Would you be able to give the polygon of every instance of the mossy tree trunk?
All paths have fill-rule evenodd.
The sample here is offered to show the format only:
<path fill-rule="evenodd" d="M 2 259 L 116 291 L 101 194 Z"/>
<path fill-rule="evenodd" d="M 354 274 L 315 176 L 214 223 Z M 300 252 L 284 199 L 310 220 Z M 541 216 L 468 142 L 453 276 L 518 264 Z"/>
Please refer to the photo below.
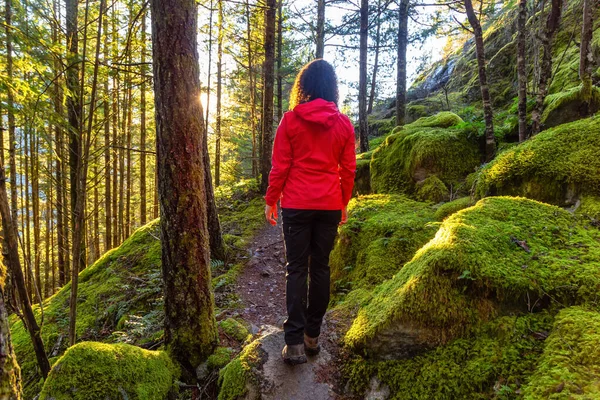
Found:
<path fill-rule="evenodd" d="M 409 0 L 402 0 L 399 7 L 399 18 L 398 41 L 397 68 L 396 108 L 396 125 L 401 126 L 405 124 L 406 106 L 406 79 L 408 35 L 408 22 Z"/>
<path fill-rule="evenodd" d="M 204 162 L 204 128 L 203 113 L 199 98 L 201 91 L 197 47 L 197 6 L 194 0 L 151 0 L 153 54 L 153 66 L 157 135 L 157 150 L 158 184 L 161 214 L 162 265 L 165 296 L 165 341 L 174 358 L 193 376 L 194 370 L 213 350 L 217 342 L 217 334 L 210 280 L 210 269 L 208 248 L 209 240 L 207 223 L 206 194 Z"/>
<path fill-rule="evenodd" d="M 517 47 L 517 62 L 518 84 L 519 88 L 518 93 L 518 97 L 519 101 L 518 105 L 519 127 L 519 142 L 525 141 L 527 136 L 527 80 L 526 57 L 526 31 L 527 9 L 527 0 L 519 0 L 518 28 Z"/>
<path fill-rule="evenodd" d="M 474 10 L 471 0 L 464 0 L 465 8 L 469 23 L 472 28 L 475 41 L 479 80 L 482 98 L 485 124 L 485 139 L 486 161 L 490 161 L 495 156 L 496 147 L 494 134 L 492 102 L 487 79 L 486 63 L 483 33 L 479 19 Z"/>
<path fill-rule="evenodd" d="M 315 58 L 319 59 L 324 57 L 324 41 L 325 9 L 325 0 L 317 0 L 317 14 L 316 37 L 316 47 Z"/>
<path fill-rule="evenodd" d="M 593 29 L 593 17 L 595 9 L 598 7 L 598 0 L 584 0 L 583 9 L 583 20 L 581 40 L 580 51 L 580 60 L 579 73 L 582 84 L 582 99 L 584 102 L 586 110 L 581 110 L 587 115 L 589 115 L 591 111 L 589 107 L 592 95 L 592 75 L 594 60 L 592 47 Z"/>
<path fill-rule="evenodd" d="M 17 227 L 11 214 L 6 187 L 6 179 L 4 173 L 4 169 L 0 167 L 0 212 L 6 248 L 4 252 L 4 256 L 9 268 L 15 284 L 21 308 L 21 312 L 24 324 L 30 336 L 39 367 L 43 377 L 46 378 L 50 370 L 50 366 L 40 333 L 40 328 L 33 313 L 22 269 L 18 248 L 18 234 Z"/>
<path fill-rule="evenodd" d="M 10 184 L 12 216 L 16 224 L 18 206 L 17 202 L 18 198 L 17 190 L 16 163 L 16 146 L 14 106 L 14 94 L 12 89 L 12 85 L 6 85 L 7 118 L 8 122 L 9 148 Z M 12 45 L 12 0 L 5 0 L 5 28 L 6 50 L 6 75 L 9 82 L 13 82 L 13 68 Z"/>
<path fill-rule="evenodd" d="M 359 108 L 359 145 L 361 154 L 369 150 L 368 135 L 367 106 L 367 67 L 368 45 L 368 0 L 361 0 L 360 5 L 360 45 L 359 68 L 359 92 L 358 96 Z"/>
<path fill-rule="evenodd" d="M 4 283 L 7 277 L 2 268 L 2 275 L 0 278 L 0 349 L 2 349 L 0 356 L 0 398 L 8 400 L 20 400 L 22 396 L 21 376 L 20 369 L 15 356 L 11 339 L 10 325 L 8 319 L 8 315 L 4 299 Z"/>
<path fill-rule="evenodd" d="M 264 39 L 265 59 L 263 69 L 263 91 L 262 118 L 262 148 L 261 171 L 261 190 L 264 194 L 268 186 L 268 180 L 271 167 L 271 155 L 274 136 L 273 131 L 274 82 L 275 52 L 275 30 L 276 20 L 277 0 L 267 0 L 265 11 L 265 32 Z"/>
<path fill-rule="evenodd" d="M 538 91 L 536 97 L 536 103 L 532 112 L 532 123 L 531 134 L 535 135 L 541 131 L 541 118 L 545 99 L 548 92 L 548 88 L 552 77 L 552 50 L 554 37 L 560 23 L 563 1 L 561 0 L 552 0 L 551 5 L 551 9 L 546 21 L 546 25 L 544 31 L 541 36 L 540 40 L 542 44 L 542 61 L 539 74 Z"/>

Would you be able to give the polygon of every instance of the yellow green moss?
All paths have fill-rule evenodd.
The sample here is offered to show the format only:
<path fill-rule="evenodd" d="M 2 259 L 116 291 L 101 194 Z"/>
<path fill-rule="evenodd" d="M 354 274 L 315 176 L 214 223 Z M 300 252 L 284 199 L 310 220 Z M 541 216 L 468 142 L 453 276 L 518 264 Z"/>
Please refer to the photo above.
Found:
<path fill-rule="evenodd" d="M 442 221 L 449 216 L 459 211 L 469 207 L 473 206 L 475 203 L 471 197 L 463 197 L 443 204 L 436 210 L 435 215 L 435 219 L 438 221 Z"/>
<path fill-rule="evenodd" d="M 576 210 L 576 214 L 585 217 L 589 218 L 596 222 L 600 221 L 600 196 L 583 196 L 581 199 L 580 207 Z"/>
<path fill-rule="evenodd" d="M 62 357 L 55 363 L 43 387 L 40 399 L 71 400 L 98 400 L 127 398 L 133 400 L 163 400 L 172 389 L 174 381 L 179 375 L 179 371 L 165 352 L 150 351 L 126 344 L 107 344 L 95 342 L 82 342 L 68 349 Z"/>
<path fill-rule="evenodd" d="M 431 202 L 435 203 L 439 203 L 449 198 L 449 191 L 447 187 L 436 175 L 433 175 L 416 184 L 416 197 L 418 200 Z"/>
<path fill-rule="evenodd" d="M 471 130 L 451 126 L 462 121 L 459 117 L 454 114 L 445 112 L 432 117 L 423 118 L 403 127 L 396 128 L 395 133 L 387 137 L 384 143 L 374 151 L 370 167 L 371 177 L 371 187 L 375 193 L 401 193 L 410 194 L 414 193 L 416 183 L 425 179 L 432 175 L 436 175 L 446 186 L 455 185 L 462 180 L 480 164 L 480 155 L 476 140 L 471 134 Z"/>
<path fill-rule="evenodd" d="M 349 205 L 349 218 L 347 223 L 340 228 L 338 237 L 330 258 L 331 274 L 334 291 L 343 293 L 360 288 L 369 288 L 391 277 L 410 259 L 417 249 L 433 237 L 438 227 L 428 224 L 433 221 L 433 209 L 429 204 L 417 202 L 400 195 L 370 195 L 352 199 Z"/>
<path fill-rule="evenodd" d="M 600 231 L 590 228 L 563 209 L 523 198 L 495 197 L 481 200 L 475 206 L 458 212 L 446 219 L 433 239 L 418 251 L 414 257 L 396 275 L 373 290 L 373 297 L 369 304 L 361 309 L 345 337 L 345 342 L 354 348 L 362 348 L 380 332 L 393 325 L 407 322 L 427 329 L 432 336 L 427 339 L 433 344 L 444 343 L 453 338 L 466 336 L 482 323 L 511 310 L 524 310 L 550 307 L 557 304 L 578 304 L 595 299 L 600 286 L 597 263 L 600 258 Z"/>
<path fill-rule="evenodd" d="M 559 205 L 574 203 L 579 194 L 600 194 L 600 115 L 590 118 L 562 125 L 543 132 L 523 143 L 502 153 L 494 160 L 483 168 L 479 177 L 476 189 L 477 196 L 482 197 L 488 195 L 510 195 L 523 196 Z"/>
<path fill-rule="evenodd" d="M 248 328 L 241 322 L 233 318 L 228 318 L 219 322 L 218 325 L 221 331 L 223 331 L 225 334 L 239 342 L 243 342 L 247 340 L 250 335 Z"/>
<path fill-rule="evenodd" d="M 207 368 L 210 370 L 217 370 L 222 368 L 230 362 L 232 357 L 234 354 L 234 349 L 227 347 L 217 347 L 213 353 L 213 354 L 208 357 L 207 362 Z"/>
<path fill-rule="evenodd" d="M 244 348 L 238 357 L 235 358 L 220 371 L 218 383 L 219 391 L 218 400 L 235 400 L 241 398 L 247 391 L 247 384 L 252 377 L 251 372 L 252 368 L 256 367 L 260 360 L 259 348 L 260 344 L 260 340 L 255 340 Z"/>
<path fill-rule="evenodd" d="M 544 350 L 537 367 L 523 391 L 523 399 L 591 399 L 600 398 L 600 312 L 580 307 L 573 307 L 562 310 L 557 316 L 551 334 L 546 340 Z"/>
<path fill-rule="evenodd" d="M 564 92 L 560 92 L 546 97 L 545 108 L 542 117 L 542 124 L 545 129 L 554 127 L 565 123 L 572 122 L 590 115 L 585 115 L 584 100 L 582 94 L 582 87 L 580 86 Z M 592 87 L 592 96 L 589 102 L 589 113 L 593 114 L 600 109 L 600 88 Z"/>

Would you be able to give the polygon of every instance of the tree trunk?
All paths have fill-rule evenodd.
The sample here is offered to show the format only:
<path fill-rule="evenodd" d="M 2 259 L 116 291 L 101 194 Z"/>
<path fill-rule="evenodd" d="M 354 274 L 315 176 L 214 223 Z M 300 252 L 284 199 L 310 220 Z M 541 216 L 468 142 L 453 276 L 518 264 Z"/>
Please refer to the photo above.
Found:
<path fill-rule="evenodd" d="M 32 197 L 33 219 L 33 262 L 35 277 L 36 292 L 39 296 L 40 304 L 42 300 L 42 295 L 41 262 L 41 252 L 40 233 L 41 229 L 40 224 L 40 207 L 39 196 L 40 192 L 39 187 L 39 142 L 37 135 L 32 132 L 30 141 L 31 165 L 31 179 L 32 183 L 31 188 Z"/>
<path fill-rule="evenodd" d="M 225 246 L 223 241 L 218 212 L 214 196 L 214 192 L 212 183 L 209 154 L 208 149 L 208 136 L 206 130 L 204 130 L 203 144 L 203 162 L 205 177 L 205 185 L 207 216 L 207 225 L 209 237 L 210 257 L 211 259 L 224 261 L 226 257 Z"/>
<path fill-rule="evenodd" d="M 7 111 L 9 138 L 9 156 L 10 178 L 11 205 L 12 211 L 12 217 L 16 224 L 18 220 L 17 214 L 18 206 L 17 180 L 16 173 L 16 143 L 14 107 L 14 95 L 11 85 L 6 85 L 7 103 Z M 12 36 L 12 0 L 5 0 L 5 26 L 6 48 L 7 57 L 6 68 L 7 80 L 13 83 Z"/>
<path fill-rule="evenodd" d="M 548 88 L 552 75 L 552 54 L 553 42 L 555 34 L 558 29 L 562 12 L 563 0 L 552 0 L 550 12 L 546 21 L 546 25 L 543 34 L 541 35 L 542 51 L 543 53 L 539 76 L 538 89 L 536 99 L 536 103 L 532 112 L 532 123 L 531 134 L 536 136 L 541 130 L 541 117 L 546 96 L 548 92 Z"/>
<path fill-rule="evenodd" d="M 254 77 L 253 59 L 252 42 L 251 18 L 249 0 L 246 0 L 246 2 L 247 40 L 248 63 L 250 106 L 250 113 L 252 136 L 252 177 L 258 177 L 258 159 L 256 127 L 256 87 Z"/>
<path fill-rule="evenodd" d="M 2 222 L 6 247 L 4 256 L 13 277 L 21 304 L 21 311 L 23 316 L 25 328 L 28 330 L 36 356 L 39 368 L 45 380 L 50 370 L 50 366 L 40 334 L 40 328 L 33 313 L 21 265 L 18 249 L 18 232 L 11 215 L 6 188 L 6 179 L 4 175 L 4 170 L 0 168 L 0 214 L 2 218 Z"/>
<path fill-rule="evenodd" d="M 592 96 L 592 77 L 594 62 L 594 58 L 592 46 L 593 30 L 594 20 L 593 22 L 593 17 L 596 7 L 598 7 L 598 0 L 584 0 L 583 11 L 583 20 L 580 50 L 580 60 L 579 75 L 582 82 L 582 99 L 584 102 L 583 113 L 586 117 L 591 114 L 590 104 Z"/>
<path fill-rule="evenodd" d="M 367 106 L 367 67 L 368 45 L 368 0 L 361 0 L 360 15 L 360 45 L 359 68 L 359 92 L 358 96 L 359 106 L 359 146 L 361 154 L 369 150 L 368 135 Z"/>
<path fill-rule="evenodd" d="M 485 123 L 486 157 L 486 161 L 491 161 L 495 154 L 496 148 L 493 124 L 493 116 L 492 103 L 487 80 L 486 61 L 484 47 L 483 34 L 480 22 L 474 11 L 471 0 L 465 0 L 465 7 L 469 22 L 473 30 L 476 47 L 476 52 L 478 67 L 479 80 L 482 98 Z"/>
<path fill-rule="evenodd" d="M 220 164 L 221 156 L 220 152 L 221 142 L 221 107 L 222 85 L 222 69 L 223 47 L 223 41 L 224 37 L 223 28 L 223 0 L 218 0 L 218 16 L 217 61 L 217 75 L 216 124 L 215 153 L 214 167 L 215 165 L 215 186 L 220 187 Z"/>
<path fill-rule="evenodd" d="M 316 46 L 315 59 L 324 58 L 324 36 L 325 14 L 325 0 L 317 0 L 317 15 L 316 38 Z"/>
<path fill-rule="evenodd" d="M 157 154 L 159 194 L 162 213 L 161 222 L 162 263 L 165 297 L 165 341 L 172 355 L 186 370 L 188 374 L 195 375 L 195 369 L 214 349 L 218 340 L 214 312 L 214 304 L 211 290 L 207 220 L 205 175 L 203 165 L 204 127 L 202 107 L 198 99 L 201 92 L 197 48 L 197 6 L 193 0 L 151 0 L 154 83 L 157 135 Z"/>
<path fill-rule="evenodd" d="M 20 400 L 22 397 L 22 386 L 20 369 L 14 351 L 11 338 L 10 325 L 5 300 L 5 283 L 8 277 L 4 269 L 0 269 L 0 349 L 2 349 L 0 360 L 0 398 L 7 400 Z"/>
<path fill-rule="evenodd" d="M 146 79 L 147 72 L 146 65 L 146 43 L 147 39 L 146 30 L 146 13 L 142 13 L 141 54 L 141 72 L 140 101 L 140 147 L 141 151 L 140 156 L 140 223 L 143 227 L 147 222 L 147 209 L 146 170 L 146 89 Z"/>
<path fill-rule="evenodd" d="M 207 133 L 209 129 L 209 108 L 210 104 L 211 84 L 211 77 L 212 55 L 212 41 L 213 37 L 212 35 L 213 15 L 213 11 L 214 1 L 212 0 L 210 1 L 209 24 L 208 52 L 207 75 L 207 95 L 206 106 L 205 129 Z"/>
<path fill-rule="evenodd" d="M 376 29 L 376 34 L 375 55 L 371 83 L 369 101 L 368 99 L 367 113 L 368 115 L 372 113 L 376 91 L 376 83 L 377 75 L 379 64 L 380 36 L 381 26 L 381 0 L 378 0 L 377 24 Z"/>
<path fill-rule="evenodd" d="M 397 68 L 396 108 L 396 126 L 402 126 L 405 124 L 406 112 L 407 60 L 408 34 L 409 0 L 402 0 L 399 7 L 399 18 L 398 41 Z"/>
<path fill-rule="evenodd" d="M 28 285 L 28 292 L 30 296 L 30 300 L 34 300 L 35 275 L 34 275 L 31 267 L 32 263 L 31 254 L 31 233 L 30 200 L 30 187 L 29 183 L 30 171 L 29 165 L 31 160 L 31 153 L 29 149 L 29 140 L 31 133 L 28 132 L 28 128 L 23 130 L 24 151 L 23 155 L 25 167 L 23 176 L 25 182 L 21 189 L 24 191 L 24 198 L 25 206 L 23 212 L 25 215 L 25 226 L 23 242 L 24 247 L 23 251 L 25 272 L 26 276 L 26 281 Z"/>
<path fill-rule="evenodd" d="M 283 17 L 282 12 L 283 4 L 283 0 L 279 0 L 278 5 L 277 28 L 277 118 L 278 124 L 281 120 L 283 115 L 283 105 L 282 82 L 282 57 L 283 35 Z"/>
<path fill-rule="evenodd" d="M 45 245 L 45 257 L 44 280 L 44 286 L 43 297 L 46 298 L 52 295 L 54 289 L 50 280 L 50 272 L 52 268 L 52 263 L 50 258 L 51 238 L 51 227 L 53 219 L 53 212 L 52 208 L 53 196 L 53 184 L 52 179 L 48 179 L 48 188 L 46 202 L 46 208 L 45 212 L 46 216 Z M 47 170 L 50 177 L 52 176 L 52 165 L 51 158 L 47 157 Z"/>
<path fill-rule="evenodd" d="M 517 66 L 518 80 L 519 90 L 518 94 L 519 98 L 518 108 L 519 122 L 519 142 L 525 141 L 527 137 L 527 85 L 526 54 L 526 33 L 527 11 L 527 0 L 519 0 L 518 28 L 517 45 L 518 43 Z"/>
<path fill-rule="evenodd" d="M 267 0 L 265 12 L 265 34 L 264 38 L 265 59 L 263 69 L 263 80 L 264 82 L 262 112 L 262 142 L 261 177 L 261 190 L 264 194 L 268 186 L 268 180 L 271 167 L 271 154 L 273 141 L 274 137 L 273 132 L 273 103 L 274 81 L 275 41 L 275 27 L 277 0 Z"/>
<path fill-rule="evenodd" d="M 105 227 L 104 252 L 109 250 L 113 247 L 112 240 L 112 188 L 111 190 L 112 174 L 116 173 L 111 168 L 111 134 L 110 130 L 111 116 L 109 101 L 110 94 L 109 85 L 109 75 L 107 72 L 104 84 L 104 98 L 103 102 L 104 124 L 104 164 L 105 188 L 104 199 Z M 103 53 L 105 65 L 109 64 L 109 49 L 108 44 L 109 40 L 108 31 L 108 18 L 104 18 L 104 44 Z"/>

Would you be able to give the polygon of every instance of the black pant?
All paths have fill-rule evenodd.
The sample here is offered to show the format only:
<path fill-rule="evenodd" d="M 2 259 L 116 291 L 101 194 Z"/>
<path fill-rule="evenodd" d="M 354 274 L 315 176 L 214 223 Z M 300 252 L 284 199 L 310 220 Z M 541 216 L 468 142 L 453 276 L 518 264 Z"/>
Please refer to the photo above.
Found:
<path fill-rule="evenodd" d="M 341 216 L 341 211 L 317 210 L 302 210 L 282 208 L 284 237 L 287 262 L 286 287 L 286 301 L 288 317 L 284 323 L 285 342 L 289 345 L 302 344 L 304 333 L 313 338 L 319 336 L 322 320 L 329 302 L 330 286 L 330 279 L 329 256 L 333 246 Z M 306 280 L 310 276 L 310 285 Z"/>

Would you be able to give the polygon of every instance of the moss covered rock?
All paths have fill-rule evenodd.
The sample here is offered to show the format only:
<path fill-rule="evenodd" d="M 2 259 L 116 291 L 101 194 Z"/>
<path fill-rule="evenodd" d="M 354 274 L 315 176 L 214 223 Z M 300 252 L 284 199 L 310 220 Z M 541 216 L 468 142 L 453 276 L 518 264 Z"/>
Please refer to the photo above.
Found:
<path fill-rule="evenodd" d="M 562 310 L 557 316 L 551 334 L 546 340 L 544 351 L 539 360 L 538 366 L 523 391 L 523 398 L 528 399 L 591 399 L 600 398 L 600 313 L 596 310 L 591 310 L 580 307 L 573 307 Z"/>
<path fill-rule="evenodd" d="M 588 103 L 584 101 L 582 94 L 582 87 L 580 86 L 567 91 L 554 94 L 547 97 L 544 111 L 542 115 L 542 124 L 545 129 L 551 128 L 563 124 L 578 120 L 594 114 L 600 110 L 600 88 L 592 87 L 592 96 Z"/>
<path fill-rule="evenodd" d="M 239 342 L 244 342 L 249 337 L 250 333 L 246 325 L 236 319 L 232 318 L 228 318 L 218 322 L 218 325 L 221 331 L 222 331 L 229 336 Z"/>
<path fill-rule="evenodd" d="M 571 305 L 593 300 L 600 289 L 600 275 L 598 271 L 600 256 L 600 231 L 589 227 L 568 212 L 557 207 L 522 198 L 496 197 L 482 200 L 472 207 L 458 212 L 445 220 L 434 238 L 417 252 L 415 256 L 392 278 L 374 289 L 371 301 L 360 310 L 345 338 L 345 342 L 354 349 L 376 356 L 407 357 L 424 350 L 470 334 L 485 322 L 506 314 L 537 310 L 555 305 Z"/>
<path fill-rule="evenodd" d="M 457 115 L 446 112 L 432 117 L 423 118 L 403 127 L 395 128 L 394 133 L 386 138 L 383 144 L 374 151 L 370 167 L 371 177 L 371 187 L 375 193 L 398 193 L 413 194 L 417 183 L 435 174 L 446 186 L 455 185 L 462 180 L 480 164 L 480 155 L 478 145 L 470 130 L 455 126 L 462 121 Z"/>
<path fill-rule="evenodd" d="M 473 206 L 475 203 L 471 197 L 463 197 L 443 204 L 436 210 L 435 215 L 436 220 L 442 221 L 449 216 L 459 211 L 469 207 Z"/>
<path fill-rule="evenodd" d="M 581 200 L 580 207 L 576 210 L 576 214 L 591 219 L 597 223 L 600 221 L 600 196 L 583 196 Z"/>
<path fill-rule="evenodd" d="M 174 381 L 178 376 L 178 370 L 165 352 L 148 351 L 137 347 L 125 344 L 107 344 L 95 342 L 83 342 L 68 349 L 62 357 L 55 363 L 44 385 L 40 399 L 70 400 L 95 400 L 118 399 L 159 400 L 166 399 L 168 394 L 172 389 Z"/>
<path fill-rule="evenodd" d="M 449 195 L 449 191 L 447 187 L 436 175 L 433 175 L 416 184 L 416 196 L 418 200 L 431 202 L 435 203 L 439 203 L 443 201 L 448 199 Z"/>
<path fill-rule="evenodd" d="M 354 186 L 353 191 L 355 195 L 365 195 L 371 193 L 370 176 L 370 159 L 360 159 L 359 160 L 357 156 L 356 166 L 356 170 Z"/>
<path fill-rule="evenodd" d="M 438 226 L 429 224 L 434 220 L 434 210 L 429 204 L 417 202 L 400 195 L 370 195 L 351 200 L 349 207 L 349 218 L 347 223 L 340 228 L 338 237 L 330 258 L 332 284 L 334 292 L 346 292 L 350 290 L 370 288 L 392 277 L 406 262 L 410 260 L 416 251 L 434 236 Z"/>
<path fill-rule="evenodd" d="M 600 115 L 590 118 L 562 125 L 546 131 L 515 147 L 505 151 L 481 170 L 475 193 L 480 197 L 488 195 L 505 195 L 522 196 L 558 205 L 573 204 L 581 194 L 600 194 Z"/>

